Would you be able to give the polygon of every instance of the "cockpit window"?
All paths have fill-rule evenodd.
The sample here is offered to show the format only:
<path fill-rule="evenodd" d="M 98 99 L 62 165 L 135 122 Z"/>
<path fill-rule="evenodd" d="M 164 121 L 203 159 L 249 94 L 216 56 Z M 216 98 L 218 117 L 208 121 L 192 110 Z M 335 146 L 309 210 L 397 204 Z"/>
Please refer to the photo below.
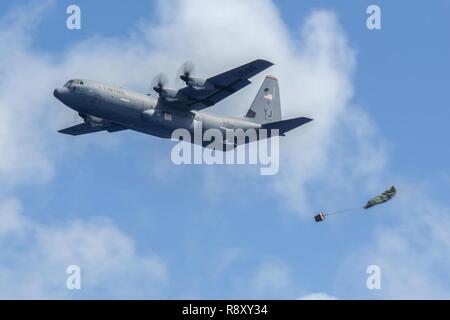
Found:
<path fill-rule="evenodd" d="M 64 87 L 69 88 L 73 87 L 71 86 L 74 85 L 84 85 L 84 82 L 81 80 L 69 80 L 64 86 Z"/>
<path fill-rule="evenodd" d="M 71 84 L 72 86 L 73 80 L 69 80 L 64 86 L 64 87 L 69 88 L 70 88 Z"/>

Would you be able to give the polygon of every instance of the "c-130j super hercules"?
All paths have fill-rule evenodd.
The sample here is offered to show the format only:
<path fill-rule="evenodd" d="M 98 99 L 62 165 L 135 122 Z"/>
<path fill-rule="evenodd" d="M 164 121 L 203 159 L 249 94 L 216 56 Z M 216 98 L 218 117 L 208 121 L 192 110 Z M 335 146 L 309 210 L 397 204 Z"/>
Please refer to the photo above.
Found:
<path fill-rule="evenodd" d="M 158 93 L 159 98 L 125 89 L 112 87 L 98 82 L 87 80 L 70 80 L 62 87 L 54 89 L 54 96 L 67 106 L 76 111 L 84 119 L 83 123 L 58 131 L 64 134 L 76 136 L 101 131 L 115 132 L 129 129 L 164 138 L 170 138 L 173 131 L 180 128 L 186 129 L 193 135 L 194 129 L 201 127 L 203 132 L 212 128 L 218 129 L 226 136 L 227 130 L 248 129 L 253 129 L 258 132 L 262 129 L 272 132 L 282 136 L 287 132 L 313 120 L 305 117 L 300 117 L 287 120 L 281 120 L 280 93 L 277 79 L 272 76 L 267 76 L 262 85 L 248 111 L 244 117 L 228 117 L 212 115 L 201 110 L 212 106 L 250 84 L 249 79 L 274 64 L 268 61 L 259 59 L 212 77 L 205 79 L 190 76 L 192 69 L 189 64 L 185 64 L 184 70 L 180 78 L 185 82 L 186 86 L 178 90 L 165 87 L 164 77 L 160 76 L 153 89 Z M 238 142 L 224 140 L 223 147 L 236 147 Z M 207 145 L 202 141 L 203 146 Z"/>

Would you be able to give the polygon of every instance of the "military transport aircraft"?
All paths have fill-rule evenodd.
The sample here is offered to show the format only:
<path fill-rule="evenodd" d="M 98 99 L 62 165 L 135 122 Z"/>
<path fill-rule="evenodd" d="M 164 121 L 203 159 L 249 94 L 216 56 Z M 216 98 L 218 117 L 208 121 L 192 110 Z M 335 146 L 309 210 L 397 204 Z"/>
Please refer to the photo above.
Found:
<path fill-rule="evenodd" d="M 180 89 L 165 88 L 166 80 L 163 74 L 158 77 L 153 90 L 158 93 L 159 97 L 110 86 L 96 81 L 77 79 L 70 80 L 62 87 L 54 89 L 54 96 L 67 106 L 76 111 L 84 119 L 83 123 L 58 131 L 61 133 L 75 136 L 102 131 L 115 132 L 129 129 L 164 138 L 170 138 L 173 131 L 179 128 L 184 128 L 193 133 L 196 128 L 201 127 L 203 131 L 212 128 L 218 129 L 225 135 L 227 130 L 268 129 L 279 129 L 278 134 L 283 135 L 287 132 L 313 120 L 305 117 L 300 117 L 282 121 L 280 105 L 280 93 L 277 79 L 272 76 L 267 76 L 262 85 L 248 111 L 244 117 L 224 117 L 210 114 L 200 111 L 216 104 L 251 83 L 249 79 L 274 64 L 268 61 L 259 59 L 212 77 L 204 79 L 191 76 L 192 65 L 188 63 L 184 65 L 184 69 L 179 78 L 185 82 L 186 86 Z M 236 147 L 238 143 L 225 140 L 224 145 L 231 144 Z"/>

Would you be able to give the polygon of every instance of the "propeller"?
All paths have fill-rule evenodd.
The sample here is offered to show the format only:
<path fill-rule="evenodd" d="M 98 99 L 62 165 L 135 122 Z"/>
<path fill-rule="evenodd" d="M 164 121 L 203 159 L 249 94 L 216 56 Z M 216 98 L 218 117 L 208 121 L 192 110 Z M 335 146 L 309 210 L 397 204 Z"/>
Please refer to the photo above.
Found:
<path fill-rule="evenodd" d="M 161 93 L 168 82 L 168 78 L 166 74 L 164 73 L 159 73 L 154 79 L 152 83 L 153 90 L 158 93 Z"/>
<path fill-rule="evenodd" d="M 183 80 L 187 85 L 193 70 L 194 72 L 195 67 L 193 63 L 189 61 L 186 61 L 180 68 L 180 70 L 179 75 L 181 72 L 180 79 Z"/>

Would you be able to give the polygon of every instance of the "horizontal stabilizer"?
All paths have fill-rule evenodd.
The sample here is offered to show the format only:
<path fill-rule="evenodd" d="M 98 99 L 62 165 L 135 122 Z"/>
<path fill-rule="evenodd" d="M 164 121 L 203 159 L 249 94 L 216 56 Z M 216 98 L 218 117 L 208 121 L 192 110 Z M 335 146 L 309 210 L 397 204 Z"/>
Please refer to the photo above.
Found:
<path fill-rule="evenodd" d="M 285 133 L 289 131 L 305 124 L 313 120 L 313 119 L 308 118 L 304 117 L 299 117 L 297 118 L 296 118 L 285 120 L 275 122 L 267 123 L 262 125 L 262 128 L 270 130 L 271 129 L 279 129 L 280 135 L 284 135 Z"/>
<path fill-rule="evenodd" d="M 60 130 L 59 132 L 64 134 L 76 136 L 81 135 L 97 132 L 103 131 L 105 130 L 109 132 L 114 132 L 118 131 L 127 130 L 127 128 L 120 125 L 114 124 L 106 125 L 92 126 L 88 123 L 85 122 L 77 125 Z"/>

